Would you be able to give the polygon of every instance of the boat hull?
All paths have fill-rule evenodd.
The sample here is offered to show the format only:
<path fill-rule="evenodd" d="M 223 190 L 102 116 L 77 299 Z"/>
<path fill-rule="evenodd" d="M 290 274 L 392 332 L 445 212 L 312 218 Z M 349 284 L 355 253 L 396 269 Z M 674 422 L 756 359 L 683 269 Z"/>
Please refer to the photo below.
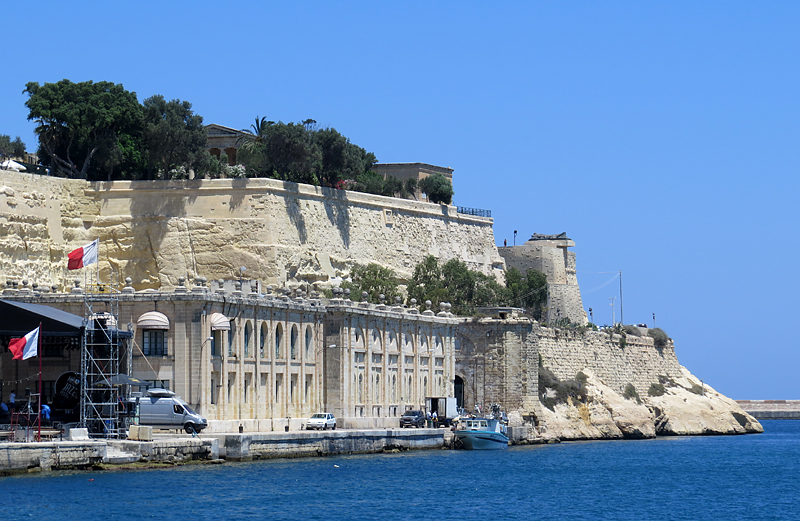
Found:
<path fill-rule="evenodd" d="M 508 438 L 502 433 L 491 431 L 456 431 L 456 436 L 461 442 L 464 448 L 468 450 L 495 450 L 506 449 L 508 446 Z"/>

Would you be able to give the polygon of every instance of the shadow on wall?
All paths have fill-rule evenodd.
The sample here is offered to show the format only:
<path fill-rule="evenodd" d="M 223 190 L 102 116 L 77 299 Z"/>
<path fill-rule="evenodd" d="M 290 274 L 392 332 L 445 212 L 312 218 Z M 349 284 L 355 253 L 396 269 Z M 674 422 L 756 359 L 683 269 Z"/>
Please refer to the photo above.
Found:
<path fill-rule="evenodd" d="M 298 234 L 299 242 L 304 245 L 307 241 L 307 230 L 302 212 L 301 203 L 298 198 L 286 197 L 286 210 L 290 220 L 297 230 Z"/>
<path fill-rule="evenodd" d="M 322 188 L 322 193 L 326 198 L 324 204 L 326 214 L 330 222 L 338 229 L 345 249 L 349 249 L 350 239 L 350 230 L 349 203 L 346 191 L 329 188 Z"/>
<path fill-rule="evenodd" d="M 193 203 L 197 198 L 197 190 L 202 184 L 202 180 L 193 180 L 189 181 L 132 181 L 130 187 L 134 192 L 131 196 L 129 206 L 132 219 L 132 232 L 135 243 L 139 249 L 137 257 L 146 264 L 152 262 L 156 269 L 156 273 L 160 272 L 157 255 L 168 232 L 170 218 L 185 218 L 187 206 Z M 159 193 L 157 197 L 152 196 L 154 191 Z M 146 270 L 148 268 L 142 267 L 138 269 Z"/>
<path fill-rule="evenodd" d="M 233 190 L 229 199 L 229 206 L 230 210 L 237 210 L 243 203 L 246 192 L 243 190 L 247 188 L 249 180 L 248 178 L 236 178 L 231 180 L 231 186 Z"/>

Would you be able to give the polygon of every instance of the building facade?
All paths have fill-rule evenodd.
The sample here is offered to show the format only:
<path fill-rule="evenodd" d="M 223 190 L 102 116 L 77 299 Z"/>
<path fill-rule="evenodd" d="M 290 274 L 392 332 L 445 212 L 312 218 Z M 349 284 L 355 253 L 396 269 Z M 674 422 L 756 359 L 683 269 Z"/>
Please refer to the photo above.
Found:
<path fill-rule="evenodd" d="M 90 295 L 77 284 L 69 293 L 45 293 L 26 286 L 15 289 L 13 285 L 4 289 L 2 298 L 43 304 L 78 315 L 117 311 L 119 328 L 132 331 L 132 342 L 119 366 L 134 377 L 174 391 L 212 423 L 210 429 L 231 430 L 240 425 L 247 430 L 276 431 L 288 423 L 295 429 L 315 411 L 334 411 L 342 426 L 392 427 L 406 409 L 423 407 L 425 396 L 451 396 L 453 391 L 455 322 L 450 313 L 353 301 L 343 298 L 324 300 L 312 293 L 267 290 L 260 294 L 256 285 L 235 283 L 232 292 L 224 281 L 207 282 L 198 278 L 188 285 L 185 280 L 168 291 L 134 290 L 129 279 L 113 300 L 106 295 Z M 44 355 L 43 379 L 50 387 L 66 371 L 80 372 L 80 353 L 66 350 Z M 6 345 L 0 357 L 0 376 L 7 383 L 38 373 L 37 360 L 12 361 Z"/>

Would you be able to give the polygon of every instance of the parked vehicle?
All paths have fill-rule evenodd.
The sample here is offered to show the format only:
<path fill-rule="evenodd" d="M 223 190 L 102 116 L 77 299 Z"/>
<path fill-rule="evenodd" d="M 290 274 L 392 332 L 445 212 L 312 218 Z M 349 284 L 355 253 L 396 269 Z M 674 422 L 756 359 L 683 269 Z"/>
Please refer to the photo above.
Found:
<path fill-rule="evenodd" d="M 306 430 L 317 429 L 325 430 L 330 427 L 332 430 L 336 430 L 336 420 L 333 414 L 329 413 L 314 413 L 308 420 L 306 424 Z"/>
<path fill-rule="evenodd" d="M 426 397 L 426 405 L 427 413 L 432 416 L 434 412 L 436 412 L 437 420 L 437 426 L 443 426 L 448 427 L 458 419 L 459 415 L 457 407 L 457 401 L 455 397 Z"/>
<path fill-rule="evenodd" d="M 139 424 L 162 428 L 183 428 L 189 434 L 198 433 L 208 426 L 208 421 L 193 411 L 190 406 L 173 392 L 165 389 L 150 389 L 144 392 L 144 396 L 136 398 L 138 408 Z"/>
<path fill-rule="evenodd" d="M 400 428 L 412 427 L 420 428 L 425 426 L 425 414 L 420 410 L 409 410 L 404 413 L 400 418 Z"/>

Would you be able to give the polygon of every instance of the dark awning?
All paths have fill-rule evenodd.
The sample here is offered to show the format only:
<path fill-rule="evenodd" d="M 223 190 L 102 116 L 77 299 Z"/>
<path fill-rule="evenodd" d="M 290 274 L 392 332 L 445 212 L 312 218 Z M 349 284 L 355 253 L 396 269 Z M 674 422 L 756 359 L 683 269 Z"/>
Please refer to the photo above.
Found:
<path fill-rule="evenodd" d="M 21 337 L 42 324 L 42 337 L 58 336 L 79 337 L 83 336 L 84 318 L 49 306 L 5 300 L 0 299 L 0 336 Z"/>

